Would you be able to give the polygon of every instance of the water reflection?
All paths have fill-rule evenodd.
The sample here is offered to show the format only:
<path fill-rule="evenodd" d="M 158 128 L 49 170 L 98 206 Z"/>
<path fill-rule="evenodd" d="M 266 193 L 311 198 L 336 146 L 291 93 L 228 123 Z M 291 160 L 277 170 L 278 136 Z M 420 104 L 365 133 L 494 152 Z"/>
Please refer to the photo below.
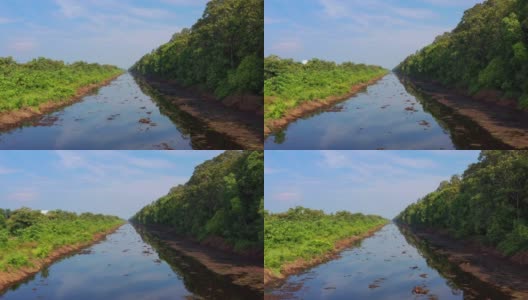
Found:
<path fill-rule="evenodd" d="M 0 149 L 81 149 L 85 150 L 98 149 L 241 149 L 227 138 L 209 129 L 200 122 L 166 102 L 160 95 L 140 81 L 136 81 L 132 75 L 124 74 L 107 86 L 101 88 L 91 94 L 86 96 L 79 102 L 8 131 L 0 132 Z"/>
<path fill-rule="evenodd" d="M 438 103 L 403 79 L 399 78 L 394 74 L 389 74 L 377 83 L 369 87 L 362 92 L 339 104 L 339 109 L 326 109 L 305 117 L 291 124 L 284 130 L 269 136 L 265 142 L 265 149 L 332 149 L 336 150 L 373 149 L 499 149 L 508 148 L 468 118 L 455 115 L 452 110 Z"/>
<path fill-rule="evenodd" d="M 359 244 L 343 252 L 340 258 L 313 268 L 304 273 L 290 277 L 283 285 L 266 291 L 266 298 L 295 299 L 428 299 L 485 299 L 489 297 L 493 299 L 509 299 L 509 297 L 481 282 L 461 272 L 446 259 L 429 250 L 425 244 L 416 240 L 409 233 L 401 231 L 395 224 L 389 224 L 373 236 L 364 240 Z M 416 291 L 425 291 L 425 294 L 417 294 Z"/>
<path fill-rule="evenodd" d="M 235 300 L 252 299 L 262 299 L 262 293 L 250 289 L 249 288 L 233 284 L 230 278 L 217 274 L 209 270 L 204 266 L 192 258 L 187 257 L 164 244 L 161 240 L 144 229 L 140 227 L 135 227 L 137 231 L 141 236 L 143 240 L 154 248 L 162 260 L 168 263 L 174 271 L 184 283 L 186 288 L 193 293 L 206 299 L 231 299 Z"/>
<path fill-rule="evenodd" d="M 49 299 L 57 300 L 66 299 L 90 300 L 95 299 L 206 299 L 258 299 L 253 291 L 231 284 L 229 280 L 213 273 L 193 260 L 185 257 L 180 253 L 167 248 L 156 239 L 144 232 L 138 233 L 131 224 L 126 224 L 113 234 L 109 235 L 106 239 L 82 252 L 73 255 L 56 262 L 32 277 L 0 293 L 0 298 L 8 300 Z"/>

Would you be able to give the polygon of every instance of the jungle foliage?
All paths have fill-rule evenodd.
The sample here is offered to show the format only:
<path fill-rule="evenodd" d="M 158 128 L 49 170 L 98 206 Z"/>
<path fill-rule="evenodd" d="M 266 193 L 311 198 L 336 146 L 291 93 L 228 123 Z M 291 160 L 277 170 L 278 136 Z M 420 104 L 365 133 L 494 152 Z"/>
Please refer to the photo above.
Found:
<path fill-rule="evenodd" d="M 452 32 L 441 35 L 430 45 L 410 56 L 397 67 L 396 71 L 412 76 L 439 81 L 447 86 L 458 88 L 468 89 L 470 93 L 476 93 L 483 90 L 496 90 L 502 92 L 506 98 L 517 98 L 521 107 L 528 108 L 528 0 L 488 0 L 466 11 L 460 23 Z"/>
<path fill-rule="evenodd" d="M 207 161 L 196 167 L 192 176 L 186 184 L 173 187 L 168 194 L 140 210 L 131 220 L 142 224 L 156 224 L 170 226 L 179 234 L 197 239 L 201 241 L 208 238 L 221 237 L 237 250 L 263 249 L 263 199 L 264 169 L 263 165 L 264 153 L 259 151 L 227 151 L 211 160 Z"/>
<path fill-rule="evenodd" d="M 131 69 L 132 72 L 165 79 L 174 80 L 184 86 L 198 86 L 205 90 L 212 92 L 220 99 L 230 95 L 248 93 L 262 95 L 264 44 L 264 0 L 213 0 L 208 2 L 202 17 L 191 29 L 184 29 L 180 32 L 175 34 L 169 42 L 141 58 Z"/>
<path fill-rule="evenodd" d="M 347 62 L 342 64 L 316 59 L 312 59 L 305 64 L 289 59 L 283 59 L 277 56 L 270 56 L 264 59 L 264 75 L 265 119 L 280 119 L 287 111 L 296 107 L 305 101 L 322 100 L 330 96 L 343 96 L 350 92 L 351 87 L 358 84 L 364 83 L 389 72 L 381 67 Z"/>
<path fill-rule="evenodd" d="M 475 238 L 488 245 L 494 246 L 507 255 L 512 255 L 516 253 L 528 250 L 528 151 L 482 151 L 478 162 L 470 165 L 461 176 L 453 176 L 450 181 L 442 182 L 436 190 L 408 207 L 400 213 L 396 220 L 416 227 L 423 227 L 447 230 L 454 236 L 458 238 Z"/>
<path fill-rule="evenodd" d="M 40 211 L 27 208 L 22 208 L 14 211 L 0 209 L 0 272 L 12 270 L 31 265 L 34 259 L 46 258 L 52 251 L 62 246 L 91 241 L 96 233 L 104 232 L 121 224 L 125 221 L 115 216 L 87 213 L 78 214 L 60 210 L 50 211 L 44 215 Z"/>
<path fill-rule="evenodd" d="M 44 58 L 38 58 L 24 64 L 17 63 L 12 57 L 0 58 L 0 112 L 10 111 L 28 107 L 36 107 L 45 102 L 66 100 L 74 96 L 78 89 L 93 84 L 99 83 L 123 72 L 123 70 L 109 65 L 89 64 L 85 62 L 77 62 L 70 64 L 66 64 L 62 61 L 56 61 Z"/>
<path fill-rule="evenodd" d="M 272 214 L 265 212 L 265 226 L 264 233 L 265 239 L 264 266 L 279 274 L 281 269 L 286 263 L 301 259 L 308 260 L 333 250 L 336 243 L 341 240 L 364 233 L 380 225 L 385 224 L 389 221 L 379 216 L 357 213 L 353 214 L 345 211 L 341 211 L 334 214 L 326 214 L 321 210 L 313 210 L 301 207 L 291 208 L 285 213 Z"/>

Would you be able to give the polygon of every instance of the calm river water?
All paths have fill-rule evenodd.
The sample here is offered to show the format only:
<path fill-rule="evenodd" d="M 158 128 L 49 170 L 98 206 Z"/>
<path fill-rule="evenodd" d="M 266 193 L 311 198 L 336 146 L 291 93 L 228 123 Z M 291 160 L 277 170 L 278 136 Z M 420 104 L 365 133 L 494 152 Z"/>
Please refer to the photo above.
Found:
<path fill-rule="evenodd" d="M 389 224 L 372 236 L 343 252 L 340 258 L 313 268 L 304 273 L 291 277 L 280 287 L 266 291 L 266 298 L 293 299 L 392 299 L 510 299 L 510 297 L 483 283 L 472 276 L 462 272 L 457 266 L 453 265 L 445 258 L 434 254 L 425 242 L 416 240 L 412 234 L 406 233 L 393 224 Z M 429 291 L 427 294 L 412 294 L 415 286 Z"/>
<path fill-rule="evenodd" d="M 81 300 L 106 299 L 120 299 L 125 300 L 146 299 L 254 299 L 263 296 L 246 288 L 234 285 L 228 279 L 211 272 L 202 265 L 165 246 L 154 237 L 145 232 L 138 232 L 131 224 L 126 224 L 102 241 L 83 251 L 53 264 L 25 282 L 13 287 L 4 294 L 0 295 L 0 299 L 12 300 L 48 299 L 52 300 L 71 299 Z"/>
<path fill-rule="evenodd" d="M 135 80 L 133 76 L 127 73 L 121 76 L 107 86 L 101 88 L 81 101 L 56 112 L 44 116 L 36 121 L 30 122 L 18 128 L 0 133 L 0 149 L 80 149 L 84 150 L 97 149 L 105 150 L 110 149 L 239 149 L 240 147 L 230 141 L 225 137 L 207 128 L 197 120 L 180 111 L 172 105 L 167 104 L 165 100 L 140 82 Z M 140 119 L 149 119 L 150 123 L 140 123 Z"/>
<path fill-rule="evenodd" d="M 265 149 L 321 149 L 344 150 L 405 149 L 429 150 L 446 149 L 501 149 L 505 146 L 468 118 L 454 114 L 452 110 L 431 100 L 427 95 L 401 80 L 394 74 L 389 74 L 372 86 L 345 101 L 292 123 L 284 130 L 269 136 L 265 142 Z"/>

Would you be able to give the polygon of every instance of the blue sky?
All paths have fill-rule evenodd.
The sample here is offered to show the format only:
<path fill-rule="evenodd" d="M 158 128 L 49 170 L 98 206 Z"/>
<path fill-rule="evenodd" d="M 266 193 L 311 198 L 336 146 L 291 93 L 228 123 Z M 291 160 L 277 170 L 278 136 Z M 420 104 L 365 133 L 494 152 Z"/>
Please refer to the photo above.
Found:
<path fill-rule="evenodd" d="M 346 61 L 380 65 L 392 69 L 407 56 L 433 41 L 437 35 L 450 31 L 458 24 L 465 10 L 484 1 L 480 0 L 265 0 L 265 55 L 273 54 L 298 60 L 310 59 L 314 57 L 341 62 Z"/>
<path fill-rule="evenodd" d="M 282 212 L 292 207 L 300 206 L 332 212 L 343 210 L 381 215 L 392 219 L 407 206 L 437 188 L 440 183 L 455 174 L 462 174 L 468 165 L 478 160 L 479 151 L 266 151 L 265 162 L 265 208 L 273 212 Z"/>
<path fill-rule="evenodd" d="M 12 56 L 19 61 L 25 62 L 30 59 L 41 56 L 71 62 L 81 60 L 118 65 L 124 68 L 128 68 L 143 55 L 162 44 L 168 42 L 174 33 L 191 26 L 202 16 L 207 0 L 37 0 L 1 0 L 0 5 L 0 56 Z"/>
<path fill-rule="evenodd" d="M 117 215 L 127 219 L 144 206 L 166 194 L 172 186 L 185 183 L 191 176 L 195 166 L 220 154 L 220 151 L 0 151 L 0 207 L 14 209 L 24 206 L 44 210 L 60 209 L 78 212 L 93 212 Z"/>

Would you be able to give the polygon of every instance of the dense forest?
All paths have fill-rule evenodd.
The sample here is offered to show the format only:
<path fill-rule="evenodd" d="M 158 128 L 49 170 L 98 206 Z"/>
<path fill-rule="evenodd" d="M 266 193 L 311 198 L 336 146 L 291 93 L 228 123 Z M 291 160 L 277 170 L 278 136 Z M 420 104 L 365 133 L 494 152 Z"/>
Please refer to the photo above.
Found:
<path fill-rule="evenodd" d="M 227 151 L 211 160 L 207 161 L 196 167 L 192 176 L 186 184 L 173 187 L 168 194 L 140 210 L 130 221 L 142 224 L 156 224 L 170 226 L 179 234 L 191 237 L 203 241 L 214 238 L 219 237 L 226 241 L 237 251 L 263 249 L 263 196 L 264 172 L 263 168 L 264 153 L 257 151 Z"/>
<path fill-rule="evenodd" d="M 45 258 L 54 250 L 62 246 L 92 241 L 94 234 L 106 231 L 124 223 L 124 220 L 114 216 L 88 213 L 77 214 L 60 210 L 49 211 L 44 215 L 41 211 L 22 208 L 15 211 L 0 209 L 0 273 L 32 265 L 32 260 Z"/>
<path fill-rule="evenodd" d="M 442 182 L 436 190 L 408 207 L 395 219 L 415 227 L 423 227 L 447 230 L 456 238 L 476 238 L 485 244 L 495 246 L 504 254 L 511 255 L 528 250 L 528 151 L 482 151 L 478 162 L 470 165 L 461 176 L 453 176 L 450 181 Z"/>
<path fill-rule="evenodd" d="M 467 89 L 472 94 L 485 90 L 496 90 L 502 92 L 505 98 L 519 98 L 519 105 L 524 108 L 528 108 L 528 0 L 488 0 L 466 11 L 461 21 L 453 31 L 440 36 L 430 45 L 410 56 L 395 69 L 399 72 L 416 77 L 439 81 L 445 85 L 451 87 Z"/>
<path fill-rule="evenodd" d="M 0 113 L 28 107 L 37 107 L 44 102 L 67 100 L 76 95 L 79 88 L 99 83 L 123 72 L 123 70 L 109 65 L 89 64 L 85 62 L 77 62 L 70 64 L 66 64 L 62 61 L 56 61 L 44 58 L 35 59 L 24 64 L 18 63 L 10 57 L 5 58 L 0 58 Z"/>
<path fill-rule="evenodd" d="M 192 28 L 183 30 L 175 34 L 169 42 L 141 58 L 130 70 L 135 73 L 166 79 L 173 80 L 184 86 L 198 86 L 215 94 L 219 99 L 230 95 L 250 93 L 262 95 L 264 44 L 264 0 L 213 0 L 208 2 L 202 17 Z"/>
<path fill-rule="evenodd" d="M 387 70 L 377 66 L 372 66 L 347 62 L 342 64 L 316 59 L 312 59 L 305 64 L 289 59 L 285 59 L 275 56 L 270 56 L 264 59 L 264 84 L 265 106 L 265 119 L 279 119 L 288 111 L 296 107 L 305 101 L 322 100 L 330 96 L 343 96 L 350 92 L 352 86 L 366 82 L 387 73 Z"/>
<path fill-rule="evenodd" d="M 321 210 L 313 210 L 301 207 L 295 207 L 284 213 L 272 214 L 265 212 L 265 227 L 264 231 L 265 241 L 265 250 L 264 265 L 279 275 L 282 267 L 287 263 L 300 259 L 308 260 L 333 250 L 336 242 L 350 237 L 359 235 L 388 222 L 385 218 L 373 215 L 354 214 L 344 211 L 337 212 L 333 214 L 326 214 Z"/>

